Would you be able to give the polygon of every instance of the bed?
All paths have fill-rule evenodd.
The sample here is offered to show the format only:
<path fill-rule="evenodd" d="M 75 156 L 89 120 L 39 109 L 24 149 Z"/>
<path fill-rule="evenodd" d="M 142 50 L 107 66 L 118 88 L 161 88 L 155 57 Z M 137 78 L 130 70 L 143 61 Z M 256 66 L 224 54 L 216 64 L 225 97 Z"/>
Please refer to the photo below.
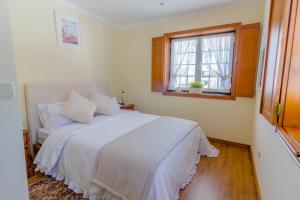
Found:
<path fill-rule="evenodd" d="M 44 130 L 39 121 L 36 108 L 38 104 L 65 101 L 71 89 L 87 96 L 91 89 L 109 95 L 109 85 L 104 82 L 92 83 L 38 84 L 30 84 L 26 86 L 26 98 L 29 128 L 31 132 L 31 144 L 42 143 L 42 147 L 35 159 L 38 170 L 58 180 L 62 180 L 72 190 L 77 193 L 82 193 L 85 198 L 94 199 L 122 199 L 173 200 L 178 199 L 179 190 L 187 185 L 191 180 L 196 171 L 196 167 L 201 155 L 213 157 L 218 156 L 218 151 L 207 140 L 201 128 L 197 123 L 180 119 L 146 114 L 136 111 L 124 111 L 112 116 L 99 115 L 89 124 L 73 123 L 52 131 Z M 164 138 L 163 129 L 167 132 L 172 132 L 169 137 Z M 148 138 L 146 132 L 154 134 Z M 177 131 L 179 139 L 173 137 Z M 151 140 L 156 145 L 162 145 L 153 147 Z M 171 140 L 172 136 L 174 141 L 173 146 Z M 163 145 L 169 150 L 164 150 Z M 155 167 L 149 168 L 152 164 Z"/>

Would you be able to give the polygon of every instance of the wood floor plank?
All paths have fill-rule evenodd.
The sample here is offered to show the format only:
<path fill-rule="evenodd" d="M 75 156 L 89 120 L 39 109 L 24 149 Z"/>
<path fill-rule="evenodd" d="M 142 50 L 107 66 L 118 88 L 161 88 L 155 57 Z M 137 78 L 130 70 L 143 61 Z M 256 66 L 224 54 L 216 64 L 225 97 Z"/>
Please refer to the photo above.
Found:
<path fill-rule="evenodd" d="M 209 158 L 205 157 L 201 159 L 197 169 L 197 173 L 188 187 L 180 192 L 180 199 L 183 200 L 258 200 L 255 185 L 254 173 L 250 155 L 250 150 L 246 148 L 226 144 L 218 142 L 212 142 L 213 145 L 221 151 L 220 156 L 216 158 Z"/>
<path fill-rule="evenodd" d="M 39 173 L 35 173 L 35 175 L 29 178 L 28 179 L 28 184 L 32 184 L 38 181 L 45 176 L 44 175 L 44 174 Z"/>

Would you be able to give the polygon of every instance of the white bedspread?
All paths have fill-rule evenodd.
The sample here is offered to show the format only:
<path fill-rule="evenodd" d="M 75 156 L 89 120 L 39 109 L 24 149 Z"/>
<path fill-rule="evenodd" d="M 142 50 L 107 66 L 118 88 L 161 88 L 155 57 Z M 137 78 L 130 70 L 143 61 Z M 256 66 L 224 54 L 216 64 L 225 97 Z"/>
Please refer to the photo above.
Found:
<path fill-rule="evenodd" d="M 90 183 L 90 176 L 92 171 L 93 165 L 96 160 L 97 153 L 101 147 L 113 140 L 129 132 L 158 117 L 159 116 L 144 114 L 134 111 L 127 111 L 115 116 L 98 116 L 91 125 L 79 124 L 71 124 L 52 132 L 50 136 L 47 138 L 35 160 L 37 165 L 37 169 L 59 180 L 65 179 L 65 183 L 74 191 L 78 193 L 83 193 L 85 197 L 92 199 L 101 199 L 100 195 L 90 192 L 95 190 Z M 173 200 L 178 198 L 178 193 L 179 189 L 185 186 L 190 180 L 196 169 L 196 164 L 199 160 L 198 150 L 201 155 L 213 156 L 217 156 L 218 152 L 214 147 L 209 144 L 200 127 L 196 127 L 193 131 L 185 140 L 181 142 L 161 164 L 156 171 L 150 191 L 147 200 L 156 199 Z M 106 198 L 109 199 L 109 194 Z"/>

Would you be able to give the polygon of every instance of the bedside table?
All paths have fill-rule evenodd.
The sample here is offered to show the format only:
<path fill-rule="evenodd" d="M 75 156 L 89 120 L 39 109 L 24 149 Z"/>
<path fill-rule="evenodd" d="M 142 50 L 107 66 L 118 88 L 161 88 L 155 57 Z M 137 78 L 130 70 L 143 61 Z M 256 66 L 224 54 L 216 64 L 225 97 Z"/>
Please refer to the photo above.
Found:
<path fill-rule="evenodd" d="M 123 110 L 134 110 L 135 108 L 135 104 L 127 104 L 125 105 L 120 105 L 120 108 Z"/>
<path fill-rule="evenodd" d="M 25 158 L 26 164 L 27 176 L 30 177 L 33 175 L 32 160 L 30 148 L 30 146 L 29 131 L 27 129 L 23 129 L 23 140 L 24 146 Z"/>
<path fill-rule="evenodd" d="M 38 153 L 41 147 L 41 144 L 33 144 L 33 151 L 35 155 L 35 157 Z"/>

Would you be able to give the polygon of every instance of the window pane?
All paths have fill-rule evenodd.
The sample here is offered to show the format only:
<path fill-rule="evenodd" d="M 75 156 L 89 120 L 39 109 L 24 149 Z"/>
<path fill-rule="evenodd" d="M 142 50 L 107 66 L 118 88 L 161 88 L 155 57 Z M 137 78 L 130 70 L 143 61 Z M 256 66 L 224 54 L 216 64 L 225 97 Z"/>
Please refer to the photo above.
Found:
<path fill-rule="evenodd" d="M 195 65 L 189 65 L 188 74 L 188 76 L 194 76 L 195 79 Z"/>
<path fill-rule="evenodd" d="M 181 77 L 180 80 L 180 86 L 181 88 L 185 88 L 187 85 L 187 78 L 185 77 Z"/>
<path fill-rule="evenodd" d="M 196 52 L 196 44 L 198 39 L 196 38 L 187 38 L 185 39 L 176 39 L 172 40 L 172 45 L 176 53 L 183 53 L 192 52 Z"/>
<path fill-rule="evenodd" d="M 203 52 L 202 55 L 202 62 L 203 64 L 207 64 L 211 62 L 210 59 L 210 55 L 209 54 L 211 53 L 207 52 Z"/>
<path fill-rule="evenodd" d="M 195 81 L 195 77 L 188 77 L 188 84 Z"/>
<path fill-rule="evenodd" d="M 185 54 L 183 54 L 182 63 L 180 64 L 189 64 L 189 54 L 187 53 Z"/>
<path fill-rule="evenodd" d="M 203 69 L 201 74 L 202 78 L 205 77 L 209 77 L 210 76 L 210 72 L 208 71 L 203 71 Z"/>
<path fill-rule="evenodd" d="M 201 80 L 204 84 L 204 88 L 209 88 L 209 78 L 202 78 L 202 80 Z"/>
<path fill-rule="evenodd" d="M 211 69 L 211 71 L 215 73 L 216 75 L 220 73 L 222 74 L 222 69 L 220 65 L 222 64 L 214 64 L 214 63 L 210 65 Z"/>
<path fill-rule="evenodd" d="M 196 53 L 190 53 L 189 56 L 188 60 L 189 58 L 189 64 L 196 64 Z"/>
<path fill-rule="evenodd" d="M 224 34 L 219 34 L 195 37 L 189 38 L 173 39 L 171 43 L 171 56 L 170 79 L 169 89 L 173 90 L 176 89 L 188 89 L 188 84 L 196 80 L 200 80 L 204 83 L 204 87 L 210 90 L 214 90 L 227 93 L 231 91 L 233 51 L 235 34 L 233 33 L 222 33 Z"/>
<path fill-rule="evenodd" d="M 202 64 L 202 71 L 209 71 L 209 65 Z"/>
<path fill-rule="evenodd" d="M 173 56 L 173 64 L 180 65 L 183 55 L 184 54 L 177 54 Z"/>
<path fill-rule="evenodd" d="M 181 65 L 181 69 L 180 76 L 188 76 L 188 65 Z M 179 75 L 179 74 L 178 73 L 178 75 Z"/>
<path fill-rule="evenodd" d="M 195 79 L 196 59 L 196 50 L 197 44 L 199 40 L 199 37 L 193 37 L 195 38 L 190 38 L 176 39 L 172 40 L 171 45 L 171 59 L 170 78 L 169 90 L 182 89 L 188 89 L 188 84 L 190 81 Z"/>
<path fill-rule="evenodd" d="M 219 34 L 206 36 L 201 36 L 200 38 L 202 46 L 201 47 L 200 54 L 202 51 L 202 57 L 201 55 L 202 60 L 200 68 L 201 70 L 201 79 L 205 84 L 205 88 L 218 91 L 227 93 L 231 91 L 232 63 L 233 57 L 234 37 L 234 33 L 227 33 L 223 34 Z"/>
<path fill-rule="evenodd" d="M 216 77 L 211 77 L 210 82 L 210 88 L 213 89 L 218 89 L 219 87 L 218 82 L 218 78 Z"/>

